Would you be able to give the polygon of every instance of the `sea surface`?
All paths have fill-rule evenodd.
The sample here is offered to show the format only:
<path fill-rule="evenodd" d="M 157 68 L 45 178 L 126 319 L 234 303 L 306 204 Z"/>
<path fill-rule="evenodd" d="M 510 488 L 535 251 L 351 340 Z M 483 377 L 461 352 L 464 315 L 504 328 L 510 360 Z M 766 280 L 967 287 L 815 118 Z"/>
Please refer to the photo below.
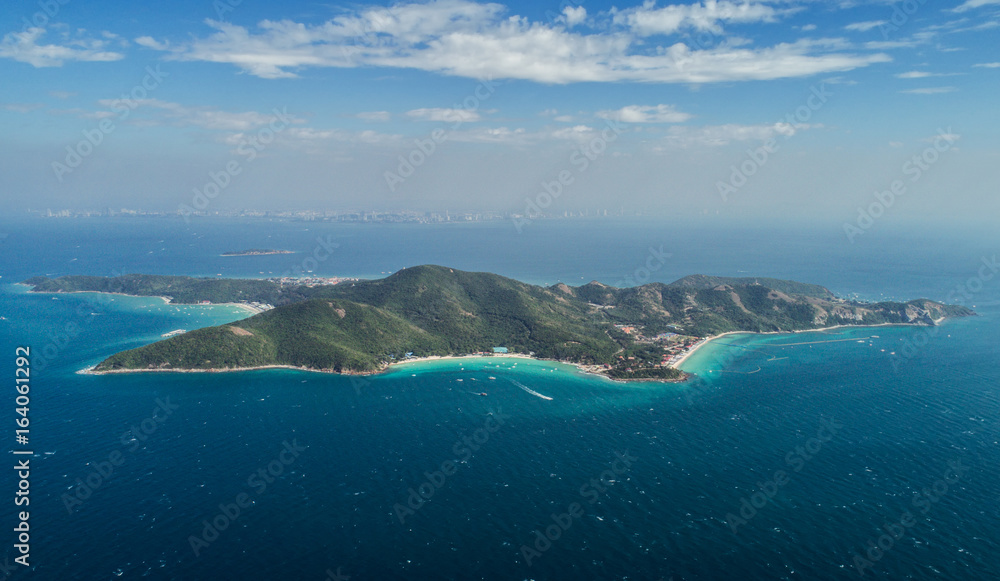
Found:
<path fill-rule="evenodd" d="M 882 224 L 852 244 L 837 229 L 769 228 L 645 219 L 536 221 L 518 233 L 509 222 L 431 225 L 333 224 L 264 220 L 117 218 L 0 221 L 0 338 L 7 376 L 14 376 L 16 346 L 31 346 L 30 457 L 30 568 L 14 565 L 17 479 L 11 470 L 2 480 L 0 563 L 11 565 L 9 579 L 215 579 L 672 580 L 865 579 L 1000 579 L 1000 275 L 990 269 L 1000 238 L 987 232 L 897 231 Z M 684 384 L 617 383 L 553 362 L 508 358 L 474 358 L 399 365 L 384 375 L 359 378 L 286 370 L 217 374 L 139 374 L 95 376 L 76 373 L 116 351 L 150 343 L 169 331 L 219 324 L 247 316 L 237 307 L 168 306 L 159 299 L 92 294 L 34 295 L 15 282 L 37 275 L 147 273 L 258 278 L 311 269 L 315 275 L 375 277 L 424 262 L 497 273 L 540 284 L 669 282 L 686 274 L 761 275 L 819 283 L 846 297 L 957 300 L 979 313 L 932 330 L 912 327 L 855 328 L 783 335 L 731 335 L 708 344 L 683 364 L 697 378 Z M 14 464 L 15 390 L 6 390 L 8 461 Z M 284 248 L 296 254 L 244 257 L 219 255 L 248 248 Z"/>

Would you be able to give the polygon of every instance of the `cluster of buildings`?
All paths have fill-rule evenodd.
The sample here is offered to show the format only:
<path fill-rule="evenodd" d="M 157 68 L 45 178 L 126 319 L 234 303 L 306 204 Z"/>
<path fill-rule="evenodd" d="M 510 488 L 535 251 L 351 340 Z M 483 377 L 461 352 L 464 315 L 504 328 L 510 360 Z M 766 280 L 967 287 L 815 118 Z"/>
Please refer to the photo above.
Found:
<path fill-rule="evenodd" d="M 264 279 L 285 286 L 305 286 L 309 287 L 335 285 L 344 282 L 361 280 L 356 278 L 334 277 L 325 277 L 313 276 L 299 277 L 285 276 L 281 277 L 268 278 Z"/>
<path fill-rule="evenodd" d="M 698 346 L 703 340 L 695 337 L 687 336 L 672 332 L 664 332 L 652 337 L 647 337 L 642 334 L 641 328 L 632 325 L 616 324 L 615 328 L 635 338 L 637 343 L 654 344 L 662 345 L 663 353 L 660 365 L 665 367 L 674 365 L 678 362 L 692 349 Z M 636 359 L 633 357 L 618 357 L 623 362 Z"/>
<path fill-rule="evenodd" d="M 664 346 L 664 355 L 661 364 L 664 366 L 675 366 L 685 355 L 705 341 L 707 339 L 700 339 L 688 337 L 682 342 L 677 342 L 668 347 Z"/>

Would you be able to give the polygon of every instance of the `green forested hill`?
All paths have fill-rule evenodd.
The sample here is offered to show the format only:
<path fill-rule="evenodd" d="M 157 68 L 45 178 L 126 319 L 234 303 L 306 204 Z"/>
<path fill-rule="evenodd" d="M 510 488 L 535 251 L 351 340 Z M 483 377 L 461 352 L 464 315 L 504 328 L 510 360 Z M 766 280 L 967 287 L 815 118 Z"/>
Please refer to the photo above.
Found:
<path fill-rule="evenodd" d="M 539 357 L 594 364 L 619 363 L 622 354 L 635 355 L 653 366 L 662 350 L 641 339 L 669 330 L 691 336 L 705 336 L 727 331 L 792 331 L 837 325 L 932 324 L 946 316 L 971 316 L 972 311 L 923 299 L 902 303 L 860 303 L 838 299 L 823 287 L 773 279 L 690 276 L 671 284 L 654 283 L 623 289 L 592 283 L 578 287 L 562 285 L 539 287 L 489 273 L 466 272 L 440 266 L 406 268 L 384 279 L 315 287 L 283 286 L 268 281 L 204 279 L 137 275 L 107 279 L 88 277 L 41 278 L 24 281 L 39 291 L 97 290 L 135 294 L 170 294 L 176 302 L 257 300 L 283 306 L 236 323 L 195 331 L 111 356 L 96 368 L 100 371 L 131 369 L 213 369 L 281 365 L 350 372 L 374 371 L 412 351 L 415 356 L 460 354 L 488 351 L 497 346 Z M 638 333 L 622 333 L 614 325 L 636 326 Z M 655 370 L 658 377 L 674 375 L 674 370 Z"/>
<path fill-rule="evenodd" d="M 447 352 L 448 348 L 441 338 L 426 332 L 394 314 L 375 307 L 342 300 L 311 299 L 275 309 L 236 323 L 197 330 L 152 344 L 113 355 L 99 365 L 97 370 L 157 368 L 164 369 L 213 369 L 251 367 L 269 365 L 285 365 L 337 371 L 372 371 L 380 368 L 380 362 L 392 355 L 402 357 L 407 351 L 419 355 Z"/>
<path fill-rule="evenodd" d="M 350 285 L 318 287 L 313 295 L 343 298 L 384 308 L 445 339 L 454 353 L 474 352 L 502 345 L 519 352 L 533 352 L 545 358 L 604 361 L 620 347 L 610 339 L 592 315 L 592 308 L 559 292 L 488 273 L 471 273 L 438 266 L 422 266 L 403 270 L 385 279 Z"/>
<path fill-rule="evenodd" d="M 370 371 L 395 358 L 401 359 L 410 351 L 416 356 L 490 351 L 494 346 L 504 346 L 514 352 L 533 353 L 539 357 L 594 363 L 607 362 L 622 346 L 607 335 L 606 326 L 590 317 L 590 306 L 552 291 L 491 274 L 462 272 L 433 266 L 408 269 L 382 280 L 308 289 L 309 299 L 283 306 L 240 322 L 175 337 L 115 355 L 99 365 L 98 370 L 149 368 L 200 368 L 245 367 L 278 364 L 348 371 Z M 253 334 L 234 334 L 232 326 Z M 246 348 L 235 349 L 234 345 L 246 343 Z"/>
<path fill-rule="evenodd" d="M 204 301 L 215 303 L 251 301 L 273 304 L 279 303 L 283 294 L 287 294 L 277 283 L 265 280 L 251 279 L 199 278 L 182 276 L 128 274 L 116 277 L 81 276 L 75 275 L 56 278 L 36 277 L 24 281 L 24 284 L 32 285 L 35 292 L 100 292 L 117 293 L 141 296 L 169 296 L 173 303 L 192 304 Z"/>

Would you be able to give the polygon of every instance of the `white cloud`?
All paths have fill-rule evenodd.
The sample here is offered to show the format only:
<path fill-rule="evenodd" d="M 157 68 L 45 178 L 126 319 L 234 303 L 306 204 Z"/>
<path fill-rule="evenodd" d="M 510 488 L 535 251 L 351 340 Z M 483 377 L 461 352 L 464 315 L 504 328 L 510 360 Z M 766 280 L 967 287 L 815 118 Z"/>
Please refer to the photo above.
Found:
<path fill-rule="evenodd" d="M 177 103 L 164 101 L 157 99 L 141 99 L 134 101 L 136 110 L 153 109 L 158 113 L 151 118 L 143 121 L 143 125 L 168 125 L 181 127 L 192 126 L 210 130 L 233 131 L 249 131 L 265 127 L 279 118 L 279 113 L 293 124 L 303 124 L 304 120 L 287 114 L 287 111 L 274 111 L 263 113 L 254 111 L 244 112 L 230 112 L 207 107 L 190 107 Z M 124 106 L 119 99 L 104 99 L 97 102 L 109 110 L 98 113 L 110 113 L 114 108 Z"/>
<path fill-rule="evenodd" d="M 966 0 L 964 3 L 953 9 L 952 12 L 961 13 L 977 8 L 989 5 L 1000 5 L 1000 0 Z"/>
<path fill-rule="evenodd" d="M 336 131 L 328 130 L 323 131 L 312 128 L 304 127 L 290 127 L 285 130 L 288 135 L 297 139 L 310 140 L 315 140 L 328 139 L 336 135 Z"/>
<path fill-rule="evenodd" d="M 475 122 L 481 120 L 479 113 L 473 110 L 466 109 L 444 108 L 422 108 L 409 111 L 405 114 L 411 118 L 417 120 L 453 123 L 462 123 Z"/>
<path fill-rule="evenodd" d="M 391 114 L 387 111 L 373 111 L 371 112 L 362 112 L 355 115 L 358 118 L 367 121 L 385 122 L 390 120 Z"/>
<path fill-rule="evenodd" d="M 511 129 L 504 127 L 497 128 L 476 128 L 459 131 L 453 131 L 448 134 L 448 141 L 471 143 L 485 143 L 515 145 L 524 145 L 536 140 L 538 136 L 530 134 L 523 128 Z"/>
<path fill-rule="evenodd" d="M 951 143 L 957 142 L 961 139 L 961 135 L 959 134 L 948 132 L 942 132 L 932 137 L 928 137 L 921 140 L 922 142 L 927 143 L 934 143 L 943 138 L 945 140 Z M 951 127 L 948 128 L 950 131 Z"/>
<path fill-rule="evenodd" d="M 558 110 L 553 108 L 545 109 L 538 114 L 543 117 L 551 117 L 554 121 L 562 123 L 572 123 L 576 121 L 576 119 L 573 115 L 565 114 L 560 114 Z"/>
<path fill-rule="evenodd" d="M 1000 68 L 1000 62 L 993 62 L 991 63 L 982 63 L 973 65 L 973 67 L 984 68 Z"/>
<path fill-rule="evenodd" d="M 680 123 L 690 119 L 692 115 L 678 111 L 671 105 L 660 104 L 655 106 L 645 106 L 633 105 L 624 107 L 618 110 L 599 111 L 596 115 L 600 118 L 629 123 Z"/>
<path fill-rule="evenodd" d="M 905 94 L 920 94 L 924 95 L 941 94 L 949 93 L 958 91 L 957 87 L 948 86 L 944 87 L 940 87 L 922 88 L 899 91 Z"/>
<path fill-rule="evenodd" d="M 110 41 L 81 38 L 67 40 L 65 46 L 52 44 L 42 45 L 37 43 L 46 33 L 45 29 L 34 27 L 19 32 L 7 33 L 0 41 L 0 58 L 7 58 L 26 63 L 38 68 L 62 66 L 66 61 L 78 61 L 103 62 L 120 60 L 125 57 L 121 53 L 105 50 Z"/>
<path fill-rule="evenodd" d="M 907 72 L 894 75 L 898 78 L 903 79 L 918 79 L 934 77 L 943 77 L 960 75 L 963 73 L 934 73 L 923 71 L 911 71 Z"/>
<path fill-rule="evenodd" d="M 612 12 L 611 19 L 621 23 L 590 33 L 572 31 L 561 25 L 530 21 L 522 16 L 504 16 L 505 7 L 498 4 L 480 4 L 464 0 L 438 0 L 423 4 L 405 4 L 386 9 L 366 10 L 313 26 L 289 21 L 262 21 L 255 29 L 209 20 L 205 22 L 217 32 L 208 36 L 167 48 L 168 58 L 233 64 L 248 73 L 265 78 L 293 77 L 308 67 L 375 67 L 408 68 L 470 78 L 521 79 L 552 84 L 580 82 L 626 82 L 701 83 L 789 78 L 849 70 L 891 60 L 886 54 L 852 54 L 848 43 L 834 39 L 801 40 L 764 47 L 751 47 L 728 41 L 707 50 L 692 49 L 683 43 L 662 46 L 641 38 L 668 25 L 656 23 L 674 8 L 658 9 L 648 3 L 639 8 Z M 721 22 L 769 21 L 784 13 L 758 3 L 708 2 L 684 7 L 679 25 L 712 30 Z"/>
<path fill-rule="evenodd" d="M 587 143 L 600 136 L 605 129 L 603 124 L 596 127 L 582 124 L 578 124 L 567 127 L 549 127 L 534 131 L 529 131 L 523 128 L 496 127 L 492 128 L 482 127 L 474 127 L 467 129 L 452 131 L 448 132 L 448 140 L 455 142 L 499 144 L 510 146 L 523 146 L 536 145 L 540 143 L 574 142 L 578 144 Z"/>
<path fill-rule="evenodd" d="M 595 128 L 585 125 L 574 125 L 576 126 L 555 129 L 549 132 L 546 136 L 551 138 L 564 140 L 587 141 L 596 136 L 597 132 Z"/>
<path fill-rule="evenodd" d="M 708 1 L 689 5 L 677 4 L 656 8 L 654 2 L 648 1 L 640 7 L 618 11 L 612 10 L 613 20 L 616 24 L 625 25 L 641 36 L 648 36 L 660 34 L 673 34 L 684 28 L 689 28 L 700 31 L 708 31 L 718 34 L 722 32 L 721 23 L 726 22 L 746 23 L 751 22 L 775 22 L 779 16 L 790 10 L 779 11 L 763 3 L 706 0 Z"/>
<path fill-rule="evenodd" d="M 6 103 L 4 104 L 0 104 L 0 108 L 10 111 L 21 113 L 28 113 L 44 107 L 44 105 L 39 103 Z"/>
<path fill-rule="evenodd" d="M 564 20 L 567 26 L 572 27 L 577 25 L 585 21 L 587 14 L 586 8 L 582 6 L 575 7 L 567 6 L 563 10 Z"/>
<path fill-rule="evenodd" d="M 135 43 L 141 46 L 161 51 L 168 50 L 170 47 L 169 42 L 159 42 L 148 36 L 143 36 L 133 39 Z"/>
<path fill-rule="evenodd" d="M 844 27 L 846 30 L 860 32 L 866 32 L 870 30 L 884 25 L 888 23 L 888 21 L 882 20 L 878 20 L 874 21 L 868 21 L 849 24 Z"/>
<path fill-rule="evenodd" d="M 816 124 L 800 124 L 792 125 L 780 122 L 772 124 L 746 125 L 734 124 L 695 127 L 687 126 L 675 126 L 670 128 L 666 139 L 668 143 L 681 147 L 702 146 L 723 146 L 731 143 L 748 141 L 763 142 L 779 136 L 788 137 L 793 136 L 800 131 L 823 127 Z"/>
<path fill-rule="evenodd" d="M 800 27 L 800 30 L 804 32 L 808 32 L 816 30 L 818 28 L 817 25 L 813 24 L 808 24 Z"/>

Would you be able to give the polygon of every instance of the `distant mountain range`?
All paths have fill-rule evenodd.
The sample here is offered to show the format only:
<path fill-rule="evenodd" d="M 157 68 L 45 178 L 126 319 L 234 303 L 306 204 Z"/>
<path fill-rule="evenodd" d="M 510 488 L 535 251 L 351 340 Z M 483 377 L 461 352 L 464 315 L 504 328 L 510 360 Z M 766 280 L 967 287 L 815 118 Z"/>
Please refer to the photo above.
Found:
<path fill-rule="evenodd" d="M 98 372 L 133 370 L 219 370 L 273 366 L 289 366 L 346 373 L 376 372 L 405 357 L 491 352 L 495 346 L 541 358 L 599 366 L 611 377 L 675 379 L 684 374 L 661 364 L 663 346 L 649 339 L 666 332 L 700 338 L 728 331 L 771 332 L 806 330 L 841 325 L 912 324 L 932 326 L 944 318 L 974 315 L 970 309 L 921 299 L 905 302 L 864 303 L 837 298 L 825 287 L 777 279 L 688 276 L 670 284 L 654 283 L 628 288 L 615 288 L 595 282 L 576 287 L 560 284 L 549 287 L 531 285 L 494 274 L 470 272 L 429 265 L 404 269 L 384 279 L 309 287 L 249 279 L 212 279 L 151 275 L 129 275 L 113 278 L 72 276 L 50 279 L 41 276 L 23 281 L 37 292 L 93 291 L 169 297 L 176 303 L 256 301 L 278 305 L 272 310 L 229 324 L 197 330 L 111 356 L 94 368 Z"/>

